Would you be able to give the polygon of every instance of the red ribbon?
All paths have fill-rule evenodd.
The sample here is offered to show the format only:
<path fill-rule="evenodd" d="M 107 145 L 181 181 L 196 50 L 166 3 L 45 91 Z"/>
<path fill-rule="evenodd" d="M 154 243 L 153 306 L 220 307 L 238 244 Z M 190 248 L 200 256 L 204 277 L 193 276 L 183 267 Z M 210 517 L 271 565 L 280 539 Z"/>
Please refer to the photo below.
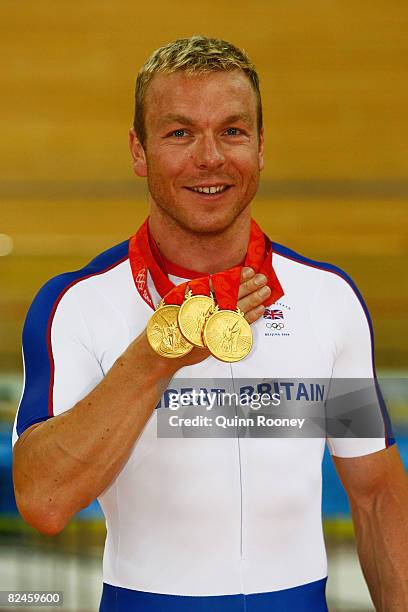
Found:
<path fill-rule="evenodd" d="M 284 293 L 272 265 L 272 247 L 271 242 L 268 237 L 264 234 L 256 222 L 252 218 L 251 223 L 250 235 L 247 253 L 243 266 L 254 268 L 255 274 L 260 273 L 264 274 L 267 278 L 267 284 L 271 289 L 271 294 L 263 303 L 266 307 L 277 301 Z M 225 309 L 236 310 L 237 306 L 238 296 L 242 266 L 237 266 L 229 270 L 215 274 L 211 277 L 216 297 L 217 303 L 221 309 Z"/>
<path fill-rule="evenodd" d="M 154 304 L 147 286 L 147 270 L 151 274 L 155 287 L 166 304 L 175 304 L 179 305 L 183 303 L 187 284 L 194 294 L 210 295 L 209 276 L 199 277 L 176 286 L 169 280 L 164 260 L 148 229 L 148 218 L 134 235 L 130 238 L 129 247 L 129 255 L 131 268 L 136 287 L 143 299 L 154 309 Z M 250 236 L 246 257 L 243 265 L 253 268 L 256 273 L 261 273 L 267 276 L 267 284 L 271 289 L 271 295 L 262 303 L 267 306 L 277 301 L 284 293 L 272 266 L 272 246 L 270 240 L 263 233 L 255 221 L 251 220 Z M 236 310 L 239 290 L 242 264 L 231 269 L 213 274 L 211 277 L 217 302 L 221 309 Z"/>
<path fill-rule="evenodd" d="M 188 288 L 191 289 L 193 295 L 203 295 L 210 296 L 210 276 L 202 277 L 188 281 Z"/>

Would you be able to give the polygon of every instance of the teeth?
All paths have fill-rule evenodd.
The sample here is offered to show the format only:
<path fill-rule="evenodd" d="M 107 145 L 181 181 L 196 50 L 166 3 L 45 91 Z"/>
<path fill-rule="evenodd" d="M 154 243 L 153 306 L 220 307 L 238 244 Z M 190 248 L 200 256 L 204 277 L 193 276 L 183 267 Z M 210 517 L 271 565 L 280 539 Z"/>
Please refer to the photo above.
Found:
<path fill-rule="evenodd" d="M 193 187 L 192 190 L 196 192 L 204 193 L 209 194 L 214 194 L 222 191 L 227 187 L 225 186 L 210 186 L 206 187 Z"/>

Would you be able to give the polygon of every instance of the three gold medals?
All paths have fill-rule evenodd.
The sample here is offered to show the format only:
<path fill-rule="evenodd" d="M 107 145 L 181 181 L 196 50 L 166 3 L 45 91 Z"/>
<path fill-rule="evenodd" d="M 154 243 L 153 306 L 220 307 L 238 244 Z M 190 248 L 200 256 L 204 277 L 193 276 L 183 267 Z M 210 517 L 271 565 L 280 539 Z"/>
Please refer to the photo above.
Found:
<path fill-rule="evenodd" d="M 162 300 L 147 325 L 147 335 L 150 345 L 159 355 L 170 358 L 177 358 L 186 355 L 195 347 L 203 348 L 207 347 L 213 356 L 222 361 L 229 362 L 236 362 L 246 357 L 252 348 L 253 340 L 251 327 L 240 310 L 220 309 L 216 303 L 213 294 L 194 294 L 190 288 L 181 305 L 167 304 Z"/>
<path fill-rule="evenodd" d="M 251 350 L 253 343 L 252 330 L 243 313 L 237 306 L 242 265 L 211 275 L 212 286 L 210 291 L 210 276 L 196 278 L 176 286 L 169 279 L 157 245 L 150 234 L 147 218 L 135 235 L 130 239 L 129 246 L 130 262 L 135 283 L 141 297 L 154 309 L 154 305 L 148 289 L 147 274 L 149 272 L 157 290 L 163 298 L 147 324 L 147 337 L 152 348 L 160 355 L 167 358 L 178 358 L 188 354 L 194 347 L 207 348 L 215 358 L 225 362 L 236 362 L 246 357 Z M 266 274 L 273 293 L 268 300 L 271 304 L 284 294 L 272 267 L 272 244 L 252 218 L 247 253 L 243 264 Z"/>

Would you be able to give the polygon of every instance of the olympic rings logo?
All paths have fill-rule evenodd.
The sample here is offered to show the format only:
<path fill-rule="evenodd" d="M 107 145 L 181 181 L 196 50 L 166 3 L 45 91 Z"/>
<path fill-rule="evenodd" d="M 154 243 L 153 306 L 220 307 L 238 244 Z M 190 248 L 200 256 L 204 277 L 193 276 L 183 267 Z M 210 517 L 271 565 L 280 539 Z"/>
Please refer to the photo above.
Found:
<path fill-rule="evenodd" d="M 270 322 L 266 323 L 267 328 L 272 329 L 278 330 L 282 330 L 284 328 L 284 324 L 280 322 L 279 323 L 275 322 L 271 323 Z"/>

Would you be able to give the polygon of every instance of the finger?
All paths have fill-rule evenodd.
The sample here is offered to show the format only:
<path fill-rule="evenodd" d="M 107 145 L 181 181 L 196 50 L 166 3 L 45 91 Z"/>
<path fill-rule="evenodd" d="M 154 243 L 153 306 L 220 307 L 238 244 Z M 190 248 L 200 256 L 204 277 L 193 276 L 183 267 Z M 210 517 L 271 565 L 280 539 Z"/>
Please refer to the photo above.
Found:
<path fill-rule="evenodd" d="M 250 279 L 242 283 L 239 288 L 238 295 L 238 300 L 256 291 L 267 283 L 267 277 L 262 274 L 257 274 Z"/>
<path fill-rule="evenodd" d="M 264 286 L 256 291 L 249 294 L 238 301 L 238 306 L 245 314 L 251 310 L 260 306 L 265 299 L 270 295 L 271 291 L 268 286 Z"/>
<path fill-rule="evenodd" d="M 265 311 L 265 306 L 261 305 L 249 311 L 245 314 L 245 319 L 251 324 L 253 323 L 261 317 L 262 317 Z"/>
<path fill-rule="evenodd" d="M 255 271 L 250 267 L 243 267 L 241 273 L 241 282 L 248 280 L 253 277 L 254 277 L 255 273 Z"/>
<path fill-rule="evenodd" d="M 255 276 L 255 272 L 252 268 L 248 267 L 243 267 L 241 271 L 240 283 L 244 283 L 244 282 L 249 280 Z M 213 292 L 214 290 L 211 275 L 209 279 L 210 290 Z M 245 295 L 246 293 L 242 294 Z M 246 292 L 249 293 L 249 291 Z M 240 297 L 242 296 L 237 296 Z"/>

